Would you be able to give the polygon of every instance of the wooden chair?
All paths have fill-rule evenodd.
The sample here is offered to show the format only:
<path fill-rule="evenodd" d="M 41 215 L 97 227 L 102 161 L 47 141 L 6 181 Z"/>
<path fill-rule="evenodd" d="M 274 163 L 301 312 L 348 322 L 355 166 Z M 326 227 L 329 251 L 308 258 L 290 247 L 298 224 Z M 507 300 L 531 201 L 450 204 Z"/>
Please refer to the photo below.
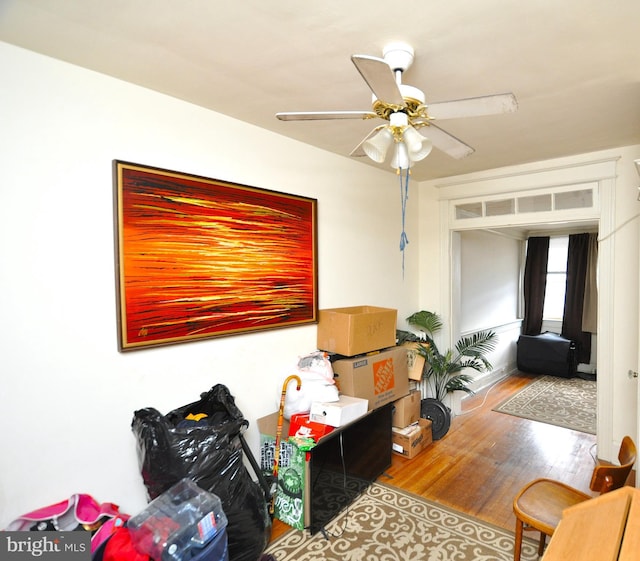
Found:
<path fill-rule="evenodd" d="M 552 536 L 560 520 L 565 509 L 594 497 L 558 481 L 542 478 L 533 481 L 523 487 L 516 496 L 513 503 L 513 508 L 516 518 L 514 553 L 514 561 L 520 561 L 523 534 L 523 530 L 535 530 L 540 532 L 538 555 L 542 556 L 546 543 L 546 536 Z M 594 469 L 590 484 L 590 490 L 601 494 L 624 486 L 634 463 L 636 459 L 636 445 L 630 437 L 625 436 L 621 444 L 618 456 L 620 465 L 610 465 L 598 464 Z"/>

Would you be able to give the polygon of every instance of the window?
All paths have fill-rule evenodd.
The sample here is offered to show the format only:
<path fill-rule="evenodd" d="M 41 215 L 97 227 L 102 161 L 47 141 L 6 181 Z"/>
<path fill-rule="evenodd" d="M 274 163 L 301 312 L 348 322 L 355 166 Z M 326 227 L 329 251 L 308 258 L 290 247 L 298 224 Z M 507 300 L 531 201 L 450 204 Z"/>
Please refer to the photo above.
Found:
<path fill-rule="evenodd" d="M 547 271 L 547 281 L 545 295 L 543 314 L 543 320 L 562 320 L 564 312 L 564 305 L 566 285 L 566 278 L 568 242 L 568 236 L 550 237 Z"/>
<path fill-rule="evenodd" d="M 596 183 L 586 183 L 578 185 L 555 186 L 543 189 L 532 189 L 520 192 L 502 194 L 498 196 L 480 197 L 458 201 L 450 200 L 448 204 L 453 211 L 453 221 L 466 221 L 464 227 L 469 227 L 471 221 L 481 227 L 486 224 L 495 225 L 499 217 L 512 217 L 517 223 L 544 222 L 559 222 L 577 219 L 575 211 L 583 218 L 596 219 L 599 209 L 599 203 Z"/>

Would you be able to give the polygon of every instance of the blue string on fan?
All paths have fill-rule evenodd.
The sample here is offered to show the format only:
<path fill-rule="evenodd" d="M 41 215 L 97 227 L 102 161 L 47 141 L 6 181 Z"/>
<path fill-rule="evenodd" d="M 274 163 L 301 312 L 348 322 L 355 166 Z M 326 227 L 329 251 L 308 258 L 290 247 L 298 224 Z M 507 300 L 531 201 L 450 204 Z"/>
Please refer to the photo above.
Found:
<path fill-rule="evenodd" d="M 408 198 L 409 178 L 409 167 L 405 171 L 404 183 L 403 181 L 402 168 L 399 169 L 401 203 L 402 211 L 402 230 L 400 238 L 400 249 L 402 253 L 402 264 L 403 278 L 404 280 L 405 266 L 405 255 L 404 253 L 406 246 L 409 242 L 405 229 L 406 206 Z"/>

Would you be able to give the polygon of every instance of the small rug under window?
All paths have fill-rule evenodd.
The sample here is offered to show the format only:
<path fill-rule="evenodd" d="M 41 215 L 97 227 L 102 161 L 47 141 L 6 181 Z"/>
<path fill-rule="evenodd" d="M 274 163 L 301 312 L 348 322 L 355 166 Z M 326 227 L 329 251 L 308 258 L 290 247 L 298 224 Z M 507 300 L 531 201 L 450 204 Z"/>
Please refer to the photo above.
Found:
<path fill-rule="evenodd" d="M 396 561 L 511 561 L 513 557 L 514 534 L 472 517 L 397 488 L 378 483 L 374 483 L 326 527 L 326 538 L 321 531 L 310 537 L 308 531 L 291 530 L 275 540 L 266 550 L 278 561 L 356 561 L 373 560 Z M 537 544 L 527 539 L 523 542 L 522 561 L 530 561 L 537 559 Z"/>
<path fill-rule="evenodd" d="M 516 394 L 495 408 L 494 411 L 562 427 L 590 434 L 596 434 L 596 416 L 597 404 L 596 381 L 586 380 L 576 377 L 570 379 L 551 376 L 543 376 L 536 379 Z"/>

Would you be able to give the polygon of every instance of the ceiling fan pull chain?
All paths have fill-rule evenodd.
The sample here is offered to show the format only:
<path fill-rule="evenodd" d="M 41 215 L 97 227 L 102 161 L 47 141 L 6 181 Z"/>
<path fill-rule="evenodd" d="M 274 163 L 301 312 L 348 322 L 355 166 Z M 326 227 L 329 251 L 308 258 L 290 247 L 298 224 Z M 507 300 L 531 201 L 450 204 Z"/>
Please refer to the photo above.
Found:
<path fill-rule="evenodd" d="M 402 231 L 400 239 L 400 249 L 402 253 L 402 263 L 403 279 L 405 268 L 404 251 L 409 241 L 405 231 L 406 206 L 408 198 L 409 176 L 409 168 L 406 168 L 405 180 L 403 185 L 402 169 L 399 170 L 401 203 L 402 227 Z"/>

